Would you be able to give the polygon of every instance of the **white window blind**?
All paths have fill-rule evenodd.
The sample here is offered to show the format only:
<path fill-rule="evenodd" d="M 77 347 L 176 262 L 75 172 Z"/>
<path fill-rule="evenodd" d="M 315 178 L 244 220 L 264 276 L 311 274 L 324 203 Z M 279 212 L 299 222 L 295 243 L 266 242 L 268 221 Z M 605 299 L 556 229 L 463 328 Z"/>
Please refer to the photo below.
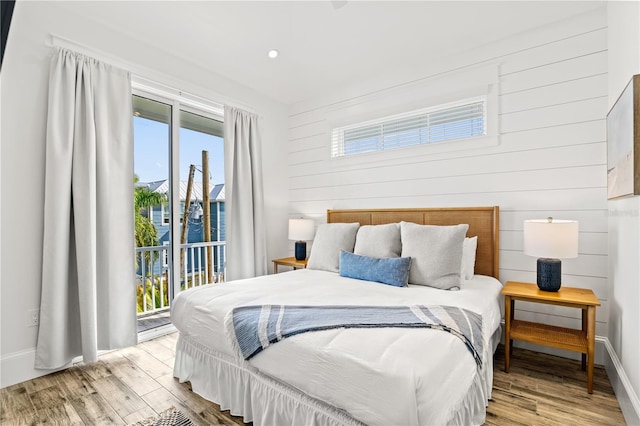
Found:
<path fill-rule="evenodd" d="M 371 152 L 407 147 L 422 144 L 456 140 L 486 135 L 486 98 L 474 98 L 455 103 L 405 113 L 334 129 L 332 133 L 332 157 L 339 157 Z"/>

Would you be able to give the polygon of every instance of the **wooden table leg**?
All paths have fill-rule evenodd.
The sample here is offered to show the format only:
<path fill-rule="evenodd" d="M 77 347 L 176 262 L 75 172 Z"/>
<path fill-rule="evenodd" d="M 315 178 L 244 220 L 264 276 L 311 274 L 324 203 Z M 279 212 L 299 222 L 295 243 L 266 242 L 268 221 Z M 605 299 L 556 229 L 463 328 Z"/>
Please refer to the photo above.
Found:
<path fill-rule="evenodd" d="M 505 296 L 505 342 L 504 346 L 505 350 L 504 357 L 505 355 L 505 372 L 509 373 L 510 363 L 511 341 L 510 332 L 512 316 L 512 310 L 513 306 L 511 296 Z"/>
<path fill-rule="evenodd" d="M 595 337 L 595 306 L 588 306 L 587 311 L 587 364 L 588 362 L 587 370 L 587 377 L 588 381 L 587 385 L 588 393 L 591 394 L 593 393 L 593 375 L 594 359 Z"/>
<path fill-rule="evenodd" d="M 278 265 L 275 261 L 274 263 L 274 274 L 277 274 L 278 272 Z"/>
<path fill-rule="evenodd" d="M 515 313 L 515 300 L 516 299 L 510 298 L 510 327 L 512 324 L 514 319 Z M 511 356 L 513 353 L 513 349 L 514 341 L 515 340 L 510 337 L 509 342 L 509 352 Z M 510 330 L 509 336 L 511 336 L 511 332 Z"/>
<path fill-rule="evenodd" d="M 588 333 L 587 313 L 587 309 L 583 308 L 582 310 L 581 308 L 582 316 L 582 331 L 586 333 Z M 581 357 L 581 365 L 582 371 L 586 371 L 586 362 L 587 354 L 582 352 Z"/>

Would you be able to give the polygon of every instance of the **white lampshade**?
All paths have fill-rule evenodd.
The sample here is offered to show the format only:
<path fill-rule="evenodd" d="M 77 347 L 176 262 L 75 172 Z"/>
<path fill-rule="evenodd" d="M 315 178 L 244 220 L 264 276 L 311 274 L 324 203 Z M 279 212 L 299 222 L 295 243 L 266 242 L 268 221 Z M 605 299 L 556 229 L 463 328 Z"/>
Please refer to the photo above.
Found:
<path fill-rule="evenodd" d="M 313 240 L 315 233 L 315 223 L 313 220 L 305 219 L 289 219 L 288 238 L 289 240 L 304 241 Z"/>
<path fill-rule="evenodd" d="M 528 220 L 524 221 L 524 254 L 540 258 L 575 258 L 578 254 L 578 221 L 562 220 L 544 219 L 542 220 Z"/>

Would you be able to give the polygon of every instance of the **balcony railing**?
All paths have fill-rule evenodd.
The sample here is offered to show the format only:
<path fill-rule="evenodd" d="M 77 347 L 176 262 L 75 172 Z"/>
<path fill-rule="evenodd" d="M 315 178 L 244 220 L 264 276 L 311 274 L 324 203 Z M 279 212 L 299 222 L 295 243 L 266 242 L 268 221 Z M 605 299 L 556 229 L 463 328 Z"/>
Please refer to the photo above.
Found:
<path fill-rule="evenodd" d="M 168 310 L 172 299 L 172 292 L 169 286 L 169 245 L 164 246 L 142 247 L 135 247 L 137 271 L 136 277 L 137 305 L 138 317 Z M 224 264 L 226 260 L 225 253 L 226 242 L 215 241 L 184 244 L 180 245 L 182 262 L 180 273 L 181 291 L 190 288 L 224 281 Z"/>

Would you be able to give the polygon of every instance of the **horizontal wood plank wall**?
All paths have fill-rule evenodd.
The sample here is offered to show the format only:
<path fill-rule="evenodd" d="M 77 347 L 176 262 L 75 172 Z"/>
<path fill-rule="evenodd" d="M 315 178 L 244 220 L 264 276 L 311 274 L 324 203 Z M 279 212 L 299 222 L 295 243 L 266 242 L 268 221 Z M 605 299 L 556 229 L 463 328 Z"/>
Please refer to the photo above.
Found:
<path fill-rule="evenodd" d="M 597 309 L 597 335 L 606 337 L 608 326 L 607 249 L 606 130 L 607 98 L 607 40 L 606 13 L 604 9 L 486 47 L 450 61 L 450 73 L 469 72 L 482 65 L 499 64 L 499 145 L 482 148 L 430 153 L 416 148 L 397 150 L 385 156 L 378 154 L 361 155 L 359 159 L 331 159 L 331 130 L 334 119 L 359 121 L 358 106 L 383 109 L 385 103 L 397 105 L 406 97 L 414 102 L 415 96 L 402 86 L 416 82 L 400 81 L 363 90 L 361 86 L 295 105 L 291 109 L 288 164 L 290 216 L 313 218 L 318 223 L 324 222 L 327 209 L 442 207 L 499 205 L 500 209 L 500 277 L 503 282 L 510 280 L 536 282 L 536 259 L 523 254 L 523 220 L 549 217 L 578 220 L 580 224 L 579 258 L 563 260 L 563 285 L 592 288 L 603 305 Z M 569 308 L 524 303 L 517 305 L 516 318 L 580 328 L 580 312 Z M 447 76 L 446 63 L 436 72 L 426 72 L 422 78 L 428 83 L 431 75 Z"/>

